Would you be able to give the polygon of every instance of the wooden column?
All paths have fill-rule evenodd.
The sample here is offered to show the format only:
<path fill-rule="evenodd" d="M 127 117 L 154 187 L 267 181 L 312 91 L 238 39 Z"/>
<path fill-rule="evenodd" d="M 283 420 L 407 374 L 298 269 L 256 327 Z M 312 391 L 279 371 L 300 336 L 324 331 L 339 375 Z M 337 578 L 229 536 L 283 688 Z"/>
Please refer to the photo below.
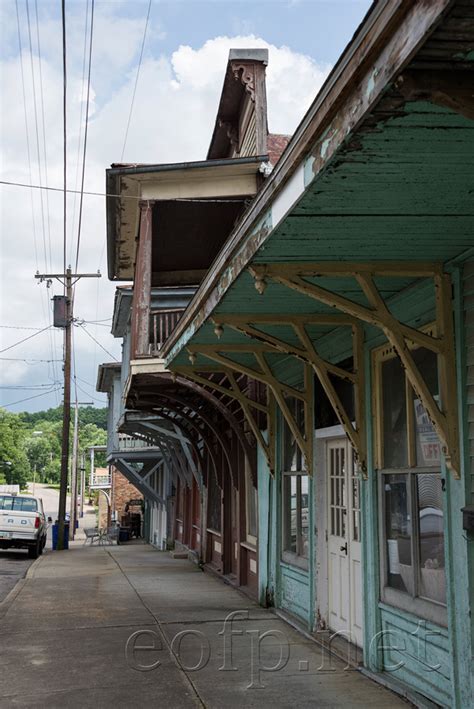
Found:
<path fill-rule="evenodd" d="M 254 68 L 255 74 L 255 106 L 256 128 L 256 155 L 263 155 L 267 154 L 268 147 L 267 140 L 268 136 L 267 113 L 267 108 L 266 87 L 265 76 L 266 66 L 262 63 L 257 63 Z"/>
<path fill-rule="evenodd" d="M 131 358 L 149 355 L 149 332 L 152 262 L 152 220 L 153 202 L 145 202 L 140 205 L 141 212 L 139 232 L 135 266 L 135 273 L 132 306 L 131 333 Z"/>

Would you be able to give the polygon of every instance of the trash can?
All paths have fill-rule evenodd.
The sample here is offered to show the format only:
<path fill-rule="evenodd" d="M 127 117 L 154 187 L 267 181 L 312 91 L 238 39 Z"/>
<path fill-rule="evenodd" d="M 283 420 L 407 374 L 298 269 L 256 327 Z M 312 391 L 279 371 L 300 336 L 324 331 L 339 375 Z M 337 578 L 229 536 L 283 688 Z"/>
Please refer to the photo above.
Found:
<path fill-rule="evenodd" d="M 52 527 L 52 549 L 55 550 L 57 549 L 58 540 L 59 532 L 59 525 L 57 521 Z M 69 547 L 69 524 L 67 521 L 64 526 L 64 542 L 63 547 L 66 551 Z"/>
<path fill-rule="evenodd" d="M 120 527 L 119 534 L 119 543 L 125 543 L 129 541 L 130 539 L 130 529 L 127 527 Z"/>

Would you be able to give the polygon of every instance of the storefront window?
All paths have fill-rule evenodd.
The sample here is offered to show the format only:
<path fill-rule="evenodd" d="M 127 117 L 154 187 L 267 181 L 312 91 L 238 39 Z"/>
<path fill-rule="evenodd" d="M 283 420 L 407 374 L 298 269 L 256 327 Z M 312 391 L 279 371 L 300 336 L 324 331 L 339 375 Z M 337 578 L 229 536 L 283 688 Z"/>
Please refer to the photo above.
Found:
<path fill-rule="evenodd" d="M 384 599 L 433 620 L 443 620 L 443 612 L 430 611 L 427 602 L 446 605 L 446 588 L 444 546 L 443 483 L 441 475 L 441 446 L 433 426 L 422 403 L 407 381 L 404 370 L 398 358 L 393 353 L 381 361 L 379 412 L 383 419 L 380 457 L 382 465 L 382 496 L 384 519 Z M 434 353 L 423 348 L 412 349 L 412 356 L 434 399 L 438 402 L 437 359 Z M 392 588 L 398 595 L 389 592 Z"/>
<path fill-rule="evenodd" d="M 307 567 L 309 555 L 309 477 L 306 471 L 304 459 L 286 422 L 283 422 L 283 462 L 284 468 L 282 472 L 282 519 L 283 525 L 282 554 L 285 561 L 301 566 Z M 304 412 L 303 403 L 299 401 L 292 401 L 293 413 L 301 431 L 304 431 Z"/>
<path fill-rule="evenodd" d="M 308 559 L 308 552 L 309 544 L 308 533 L 309 529 L 308 516 L 308 475 L 302 474 L 290 475 L 292 474 L 284 474 L 283 479 L 283 494 L 282 498 L 283 502 L 284 518 L 284 538 L 283 551 L 304 559 Z"/>
<path fill-rule="evenodd" d="M 404 370 L 399 358 L 393 358 L 383 363 L 382 370 L 384 441 L 384 468 L 397 468 L 406 467 L 408 463 L 406 399 Z"/>
<path fill-rule="evenodd" d="M 246 504 L 247 526 L 247 542 L 256 546 L 258 533 L 257 526 L 258 522 L 257 517 L 258 502 L 257 497 L 257 491 L 253 484 L 249 468 L 247 461 L 245 465 L 246 481 Z"/>
<path fill-rule="evenodd" d="M 209 528 L 217 532 L 221 532 L 221 491 L 215 480 L 211 472 L 209 481 L 208 492 L 208 520 Z"/>
<path fill-rule="evenodd" d="M 385 506 L 387 557 L 387 584 L 392 587 L 413 594 L 412 543 L 412 536 L 410 506 L 408 486 L 409 476 L 405 475 L 385 475 L 384 480 Z"/>
<path fill-rule="evenodd" d="M 440 476 L 428 474 L 416 475 L 417 491 L 418 544 L 419 562 L 419 596 L 442 603 L 446 603 L 446 592 L 444 546 L 444 530 L 442 500 L 442 482 Z"/>

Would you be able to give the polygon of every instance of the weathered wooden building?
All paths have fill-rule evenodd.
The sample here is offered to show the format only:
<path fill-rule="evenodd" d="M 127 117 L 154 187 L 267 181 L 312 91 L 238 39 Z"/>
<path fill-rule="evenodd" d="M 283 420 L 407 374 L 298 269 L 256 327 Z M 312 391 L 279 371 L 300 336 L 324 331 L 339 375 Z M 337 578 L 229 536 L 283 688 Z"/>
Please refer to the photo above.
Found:
<path fill-rule="evenodd" d="M 145 466 L 136 453 L 125 458 L 121 450 L 112 446 L 109 459 L 131 478 L 138 476 L 161 492 L 149 495 L 152 505 L 148 523 L 148 538 L 161 547 L 167 545 L 188 553 L 211 569 L 256 596 L 257 592 L 257 450 L 255 438 L 248 426 L 243 409 L 225 387 L 214 391 L 186 377 L 176 376 L 166 369 L 160 352 L 201 282 L 208 277 L 210 266 L 237 223 L 263 185 L 289 138 L 268 134 L 265 83 L 268 50 L 231 50 L 207 159 L 201 162 L 164 165 L 114 165 L 107 172 L 107 193 L 121 198 L 109 197 L 107 205 L 109 277 L 113 280 L 133 280 L 133 288 L 119 287 L 116 294 L 112 334 L 123 339 L 123 358 L 120 376 L 116 374 L 113 388 L 109 380 L 98 387 L 109 392 L 110 407 L 117 410 L 111 421 L 111 437 L 123 433 L 144 438 L 156 447 L 147 451 L 149 461 Z M 250 397 L 258 395 L 256 384 L 239 375 L 239 385 L 247 389 Z M 155 506 L 166 513 L 166 535 L 161 518 L 155 522 Z"/>
<path fill-rule="evenodd" d="M 117 167 L 109 171 L 109 192 L 134 194 L 145 202 L 119 201 L 109 204 L 110 278 L 134 278 L 131 326 L 132 352 L 125 394 L 129 408 L 179 420 L 195 443 L 196 493 L 188 483 L 176 509 L 175 539 L 180 541 L 179 521 L 198 519 L 201 538 L 196 548 L 203 561 L 246 586 L 252 573 L 261 604 L 270 604 L 337 652 L 348 651 L 367 673 L 420 703 L 425 697 L 443 706 L 470 707 L 474 700 L 474 442 L 472 426 L 474 347 L 474 62 L 474 3 L 470 0 L 395 1 L 375 2 L 270 174 L 264 169 L 266 122 L 254 101 L 257 157 L 237 157 L 236 147 L 251 144 L 241 136 L 241 125 L 254 126 L 253 119 L 224 120 L 258 88 L 257 75 L 229 66 L 208 162 L 191 166 Z M 171 285 L 200 285 L 153 359 L 148 348 L 154 339 L 149 300 L 151 289 Z M 186 246 L 167 262 L 163 244 L 186 244 L 177 220 L 189 207 L 194 228 L 219 235 L 200 263 Z M 230 185 L 241 179 L 247 186 L 223 192 L 205 181 L 231 170 Z M 215 222 L 203 198 L 223 199 Z M 241 97 L 231 101 L 228 81 Z M 181 273 L 201 274 L 186 282 Z M 180 265 L 183 250 L 191 261 Z"/>

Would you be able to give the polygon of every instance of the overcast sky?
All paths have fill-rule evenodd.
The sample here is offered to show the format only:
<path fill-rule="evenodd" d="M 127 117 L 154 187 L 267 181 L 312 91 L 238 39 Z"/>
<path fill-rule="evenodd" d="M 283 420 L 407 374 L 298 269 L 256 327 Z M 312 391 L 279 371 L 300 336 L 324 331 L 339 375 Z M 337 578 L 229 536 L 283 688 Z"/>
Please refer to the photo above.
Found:
<path fill-rule="evenodd" d="M 269 47 L 267 83 L 270 131 L 292 133 L 370 6 L 369 0 L 299 0 L 245 1 L 153 0 L 126 148 L 124 142 L 144 31 L 148 0 L 95 0 L 91 77 L 90 114 L 84 190 L 104 192 L 106 168 L 113 162 L 125 162 L 169 162 L 204 159 L 211 136 L 229 48 Z M 48 289 L 34 280 L 34 273 L 63 271 L 63 215 L 61 194 L 0 185 L 1 229 L 0 380 L 0 403 L 13 411 L 38 410 L 61 403 L 63 331 L 51 329 L 37 335 L 35 329 L 47 328 L 51 321 L 51 297 L 63 291 L 57 282 Z M 0 0 L 1 50 L 1 180 L 58 187 L 63 186 L 62 139 L 62 46 L 60 0 Z M 105 397 L 94 391 L 98 363 L 120 357 L 120 343 L 109 334 L 115 287 L 106 278 L 105 198 L 86 195 L 83 209 L 79 272 L 103 272 L 102 279 L 81 281 L 76 290 L 75 316 L 85 323 L 74 327 L 75 359 L 79 400 L 105 405 Z M 90 20 L 91 0 L 66 0 L 67 28 L 67 61 L 68 187 L 79 188 L 87 81 L 83 81 L 86 12 Z M 74 264 L 78 230 L 79 198 L 68 196 L 67 261 Z M 12 345 L 33 334 L 32 338 L 7 350 Z M 20 56 L 18 29 L 23 52 Z"/>

